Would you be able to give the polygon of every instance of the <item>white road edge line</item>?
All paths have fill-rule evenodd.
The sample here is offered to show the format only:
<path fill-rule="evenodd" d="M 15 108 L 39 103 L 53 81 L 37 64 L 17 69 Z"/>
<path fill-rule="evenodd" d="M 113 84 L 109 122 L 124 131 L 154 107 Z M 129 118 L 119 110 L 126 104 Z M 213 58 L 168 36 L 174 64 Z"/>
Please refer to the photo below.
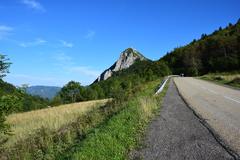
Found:
<path fill-rule="evenodd" d="M 227 96 L 225 96 L 223 97 L 229 100 L 231 100 L 235 102 L 240 103 L 240 101 L 239 101 Z"/>
<path fill-rule="evenodd" d="M 197 85 L 201 87 L 201 88 L 210 92 L 214 94 L 219 95 L 216 91 L 212 90 L 198 84 L 195 85 Z M 238 103 L 240 103 L 240 101 L 239 101 L 228 96 L 222 95 L 224 98 L 235 102 Z"/>
<path fill-rule="evenodd" d="M 210 89 L 207 89 L 208 91 L 214 94 L 218 95 L 219 94 L 215 91 Z"/>

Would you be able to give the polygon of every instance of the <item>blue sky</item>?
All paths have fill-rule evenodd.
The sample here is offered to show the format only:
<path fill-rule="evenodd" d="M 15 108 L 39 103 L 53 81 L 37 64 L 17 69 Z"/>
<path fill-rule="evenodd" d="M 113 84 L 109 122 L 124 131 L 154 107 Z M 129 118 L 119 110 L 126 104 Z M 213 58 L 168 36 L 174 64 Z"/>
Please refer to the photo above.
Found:
<path fill-rule="evenodd" d="M 26 84 L 35 85 L 52 85 L 61 86 L 72 80 L 78 81 L 84 85 L 90 84 L 100 73 L 111 65 L 119 56 L 121 51 L 128 47 L 134 47 L 148 58 L 156 60 L 163 56 L 167 51 L 171 51 L 176 47 L 184 45 L 196 38 L 200 37 L 202 33 L 210 33 L 221 26 L 225 27 L 229 22 L 234 23 L 240 18 L 240 0 L 130 0 L 0 0 L 0 53 L 8 55 L 12 63 L 9 75 L 3 79 L 16 85 Z"/>

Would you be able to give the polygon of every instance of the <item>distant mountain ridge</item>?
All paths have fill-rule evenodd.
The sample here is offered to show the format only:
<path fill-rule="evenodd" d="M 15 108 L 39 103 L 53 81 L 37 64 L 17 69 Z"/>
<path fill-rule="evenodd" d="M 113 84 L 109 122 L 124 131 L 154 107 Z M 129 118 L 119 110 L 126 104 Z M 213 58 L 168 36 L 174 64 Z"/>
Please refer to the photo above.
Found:
<path fill-rule="evenodd" d="M 51 86 L 31 86 L 27 88 L 26 91 L 28 94 L 43 97 L 41 98 L 46 98 L 50 99 L 54 98 L 61 89 L 61 87 Z"/>
<path fill-rule="evenodd" d="M 108 79 L 109 78 L 113 75 L 113 72 L 116 72 L 125 69 L 129 68 L 132 65 L 138 60 L 143 61 L 143 60 L 147 60 L 141 53 L 136 50 L 132 48 L 128 48 L 122 52 L 119 58 L 111 67 L 107 69 L 102 73 L 101 74 L 94 82 L 94 83 L 97 82 Z"/>

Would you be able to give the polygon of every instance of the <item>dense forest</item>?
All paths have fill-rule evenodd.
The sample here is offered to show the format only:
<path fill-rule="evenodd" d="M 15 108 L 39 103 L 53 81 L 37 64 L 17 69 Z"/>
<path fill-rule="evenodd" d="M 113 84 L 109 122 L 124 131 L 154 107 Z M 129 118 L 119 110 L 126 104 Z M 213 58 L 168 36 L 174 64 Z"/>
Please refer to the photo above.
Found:
<path fill-rule="evenodd" d="M 240 71 L 240 19 L 235 25 L 230 23 L 225 29 L 220 28 L 209 35 L 203 34 L 199 40 L 194 40 L 189 44 L 185 46 L 174 49 L 172 52 L 168 53 L 162 58 L 158 61 L 164 61 L 170 68 L 173 74 L 178 74 L 183 73 L 189 76 L 196 76 L 206 74 L 210 72 L 225 72 Z"/>

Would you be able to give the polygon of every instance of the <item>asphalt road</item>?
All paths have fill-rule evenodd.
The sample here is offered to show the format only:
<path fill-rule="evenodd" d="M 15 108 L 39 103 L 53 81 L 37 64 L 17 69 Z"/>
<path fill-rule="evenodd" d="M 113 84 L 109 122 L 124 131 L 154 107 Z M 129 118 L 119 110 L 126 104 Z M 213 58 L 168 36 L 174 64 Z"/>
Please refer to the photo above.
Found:
<path fill-rule="evenodd" d="M 143 145 L 139 150 L 133 151 L 130 154 L 130 159 L 158 160 L 219 160 L 234 159 L 216 140 L 209 130 L 200 122 L 200 120 L 194 113 L 185 103 L 179 95 L 178 90 L 171 79 L 169 86 L 169 88 L 163 102 L 161 109 L 160 115 L 158 116 L 152 121 L 147 130 Z"/>
<path fill-rule="evenodd" d="M 240 156 L 240 90 L 237 90 L 218 85 L 213 83 L 197 79 L 188 77 L 184 78 L 175 78 L 174 80 L 181 94 L 188 104 L 193 108 L 195 112 L 203 118 L 209 126 L 214 130 L 215 134 L 217 134 L 221 141 L 236 153 Z"/>

